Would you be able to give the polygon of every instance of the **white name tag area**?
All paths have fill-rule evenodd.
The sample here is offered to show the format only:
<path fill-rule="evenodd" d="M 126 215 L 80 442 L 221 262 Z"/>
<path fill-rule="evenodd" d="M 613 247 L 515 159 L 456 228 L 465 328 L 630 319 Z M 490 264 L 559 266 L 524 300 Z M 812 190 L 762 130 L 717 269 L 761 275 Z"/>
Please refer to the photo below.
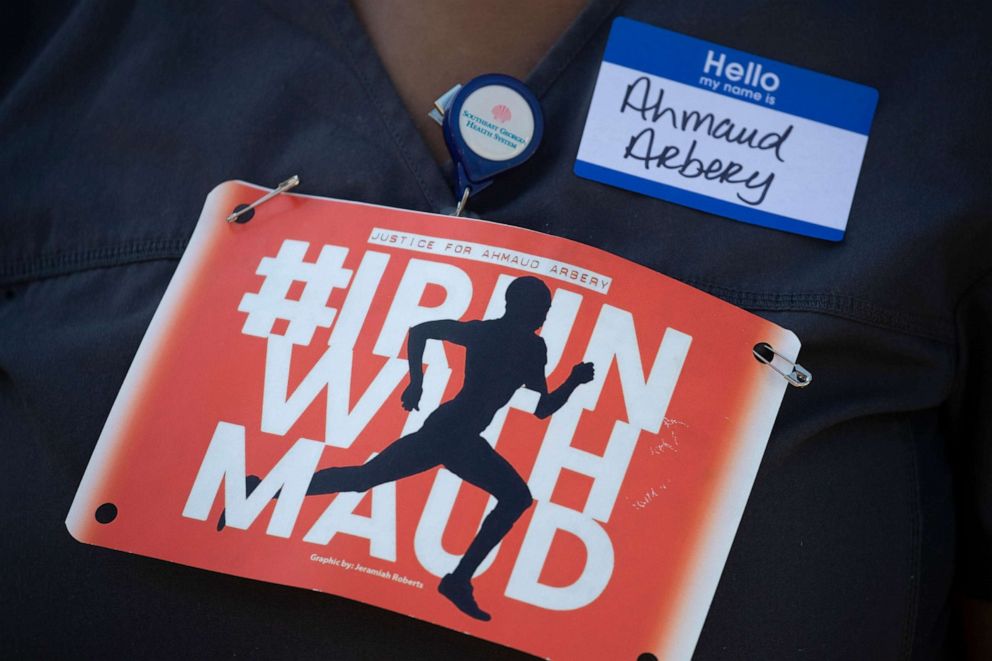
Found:
<path fill-rule="evenodd" d="M 834 241 L 843 239 L 878 94 L 870 88 L 769 60 L 619 17 L 614 23 L 592 99 L 575 166 L 576 175 L 745 222 Z"/>

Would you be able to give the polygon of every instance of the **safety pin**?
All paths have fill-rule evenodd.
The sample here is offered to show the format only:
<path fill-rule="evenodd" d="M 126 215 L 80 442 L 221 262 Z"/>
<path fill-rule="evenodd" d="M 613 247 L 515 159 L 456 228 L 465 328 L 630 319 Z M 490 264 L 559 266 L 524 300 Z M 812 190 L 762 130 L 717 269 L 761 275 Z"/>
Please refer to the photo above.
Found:
<path fill-rule="evenodd" d="M 773 349 L 769 344 L 763 342 L 754 346 L 752 350 L 753 354 L 757 360 L 769 366 L 783 377 L 793 386 L 802 388 L 807 386 L 811 383 L 813 378 L 811 373 L 800 365 L 787 359 Z M 787 373 L 780 369 L 772 362 L 776 356 L 790 365 L 791 371 Z M 758 351 L 759 349 L 769 351 L 772 355 L 771 360 Z"/>
<path fill-rule="evenodd" d="M 295 175 L 282 182 L 274 189 L 252 203 L 237 209 L 229 215 L 226 219 L 228 223 L 237 222 L 239 218 L 270 199 L 299 185 L 300 181 L 298 175 Z M 246 222 L 251 219 L 249 217 L 239 222 Z"/>

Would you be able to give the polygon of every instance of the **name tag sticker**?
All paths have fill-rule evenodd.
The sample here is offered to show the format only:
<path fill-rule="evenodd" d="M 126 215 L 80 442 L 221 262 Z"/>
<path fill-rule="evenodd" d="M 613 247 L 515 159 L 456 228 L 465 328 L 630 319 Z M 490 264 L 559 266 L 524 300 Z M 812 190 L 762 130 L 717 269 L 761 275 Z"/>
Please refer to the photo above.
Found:
<path fill-rule="evenodd" d="M 588 114 L 574 169 L 578 176 L 744 222 L 836 242 L 843 239 L 879 93 L 872 88 L 750 54 L 624 18 L 617 18 L 613 23 Z"/>

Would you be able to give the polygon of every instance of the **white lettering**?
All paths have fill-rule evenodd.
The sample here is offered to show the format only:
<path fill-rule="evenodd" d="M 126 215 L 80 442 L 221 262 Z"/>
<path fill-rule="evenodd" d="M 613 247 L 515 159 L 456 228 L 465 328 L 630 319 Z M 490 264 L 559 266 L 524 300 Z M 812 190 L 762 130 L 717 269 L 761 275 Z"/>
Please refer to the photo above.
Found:
<path fill-rule="evenodd" d="M 714 57 L 714 52 L 710 49 L 708 52 L 706 61 L 704 67 L 704 73 L 710 74 L 710 66 L 715 67 L 714 75 L 718 77 L 722 76 L 723 67 L 726 60 L 726 54 L 721 53 L 718 59 Z"/>
<path fill-rule="evenodd" d="M 471 280 L 465 272 L 452 265 L 416 259 L 412 259 L 403 275 L 380 335 L 375 345 L 374 354 L 381 356 L 394 357 L 398 355 L 409 328 L 423 322 L 441 319 L 459 319 L 465 312 L 471 300 L 473 287 Z M 424 355 L 424 363 L 437 364 L 446 367 L 447 363 L 441 342 L 437 340 L 428 340 Z M 442 287 L 445 292 L 445 300 L 436 307 L 421 306 L 420 301 L 425 291 L 430 284 Z"/>
<path fill-rule="evenodd" d="M 368 539 L 370 543 L 369 555 L 383 560 L 396 561 L 396 482 L 387 482 L 376 486 L 370 490 L 372 498 L 370 516 L 357 515 L 354 511 L 369 492 L 345 492 L 337 494 L 332 501 L 304 537 L 304 541 L 325 545 L 329 543 L 338 532 Z"/>
<path fill-rule="evenodd" d="M 708 50 L 704 65 L 703 74 L 709 74 L 713 69 L 713 75 L 717 77 L 723 77 L 733 82 L 743 82 L 745 86 L 755 87 L 760 86 L 767 92 L 772 92 L 778 89 L 780 85 L 780 78 L 774 72 L 763 72 L 763 66 L 759 63 L 748 61 L 746 65 L 736 62 L 727 63 L 726 54 L 722 53 L 717 58 L 713 50 Z M 704 77 L 698 82 L 702 85 L 716 89 L 717 85 Z M 725 90 L 730 88 L 724 86 Z"/>
<path fill-rule="evenodd" d="M 304 412 L 326 388 L 328 394 L 325 430 L 325 443 L 338 447 L 349 447 L 364 429 L 388 397 L 398 386 L 408 371 L 406 361 L 396 358 L 390 359 L 382 366 L 372 382 L 360 396 L 354 406 L 350 407 L 353 360 L 352 350 L 330 346 L 292 393 L 287 395 L 293 345 L 289 340 L 277 336 L 269 337 L 267 345 L 261 427 L 263 432 L 284 436 Z"/>
<path fill-rule="evenodd" d="M 666 329 L 648 377 L 644 378 L 641 355 L 631 312 L 603 304 L 583 359 L 596 365 L 596 377 L 591 383 L 578 389 L 567 406 L 578 404 L 589 411 L 595 409 L 612 362 L 616 360 L 628 421 L 634 426 L 652 433 L 658 433 L 689 348 L 692 338 L 686 334 L 671 328 Z"/>
<path fill-rule="evenodd" d="M 324 447 L 322 443 L 302 438 L 297 441 L 262 480 L 256 489 L 246 498 L 245 427 L 221 421 L 217 425 L 183 511 L 183 516 L 202 521 L 207 519 L 222 482 L 224 486 L 224 503 L 226 523 L 230 528 L 247 529 L 276 494 L 281 491 L 267 529 L 267 534 L 284 538 L 290 536 L 311 479 Z"/>
<path fill-rule="evenodd" d="M 611 578 L 614 566 L 614 551 L 608 535 L 596 521 L 572 510 L 549 502 L 539 502 L 518 555 L 505 592 L 506 596 L 527 603 L 551 610 L 566 611 L 584 607 L 599 597 Z M 550 586 L 539 582 L 540 574 L 548 558 L 554 536 L 559 531 L 570 533 L 582 542 L 586 550 L 585 562 L 580 576 L 569 586 Z"/>

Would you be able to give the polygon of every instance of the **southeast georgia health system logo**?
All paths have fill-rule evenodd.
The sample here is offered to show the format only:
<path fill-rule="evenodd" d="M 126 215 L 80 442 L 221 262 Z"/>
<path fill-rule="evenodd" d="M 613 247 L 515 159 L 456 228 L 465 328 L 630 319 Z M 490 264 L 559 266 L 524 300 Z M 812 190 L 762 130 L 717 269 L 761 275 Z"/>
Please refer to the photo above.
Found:
<path fill-rule="evenodd" d="M 485 159 L 493 161 L 505 161 L 519 156 L 531 142 L 535 131 L 535 118 L 527 102 L 517 91 L 503 85 L 486 85 L 470 93 L 461 108 L 458 119 L 461 136 L 471 151 Z"/>
<path fill-rule="evenodd" d="M 512 112 L 505 104 L 497 104 L 492 108 L 491 112 L 494 120 L 502 124 L 508 122 L 512 117 Z"/>

